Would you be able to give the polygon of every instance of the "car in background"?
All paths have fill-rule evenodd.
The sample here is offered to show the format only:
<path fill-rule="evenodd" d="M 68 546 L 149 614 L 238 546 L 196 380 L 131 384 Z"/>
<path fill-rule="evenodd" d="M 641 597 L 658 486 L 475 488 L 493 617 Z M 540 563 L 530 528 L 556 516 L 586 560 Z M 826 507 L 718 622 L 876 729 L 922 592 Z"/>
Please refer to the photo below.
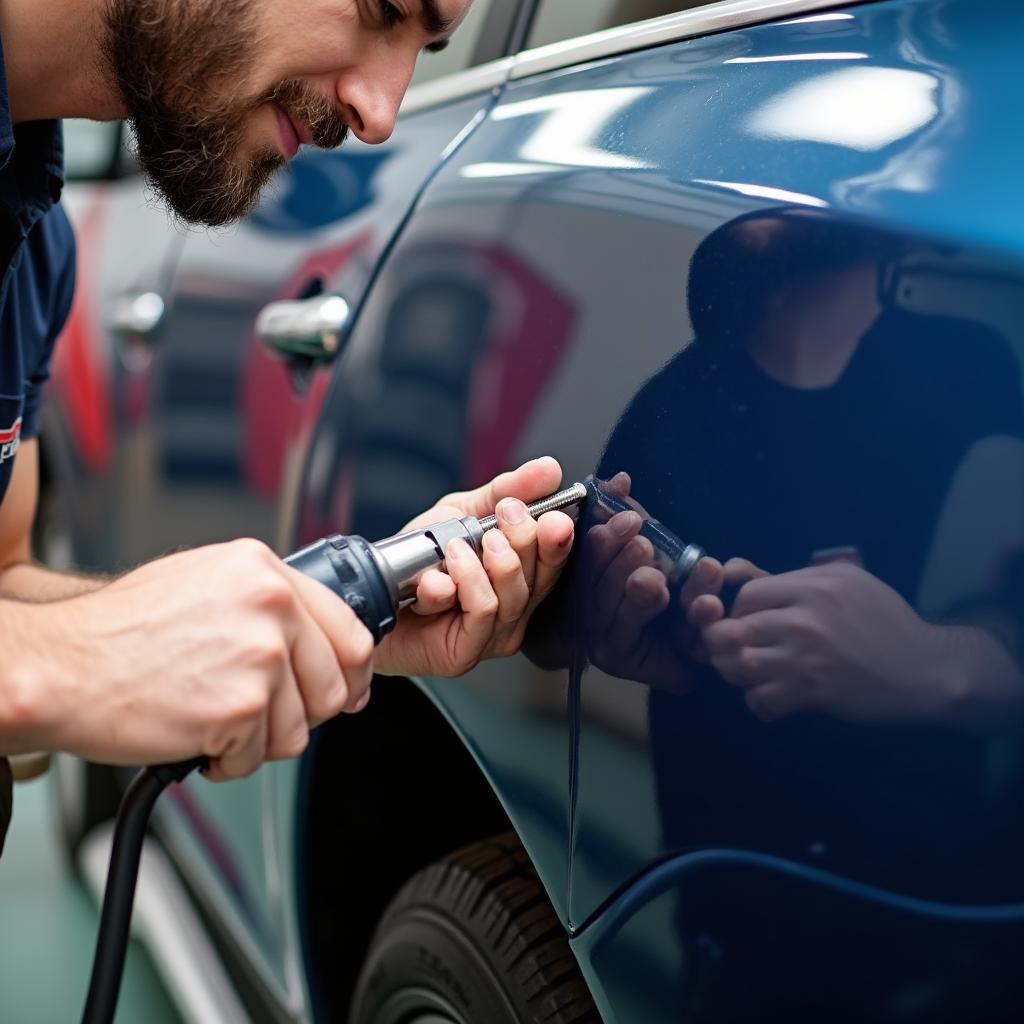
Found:
<path fill-rule="evenodd" d="M 1017 1021 L 1024 1011 L 1016 948 L 1024 932 L 1024 750 L 1021 733 L 1024 536 L 1024 142 L 1013 128 L 1024 12 L 996 0 L 729 0 L 711 4 L 648 0 L 479 0 L 451 50 L 427 58 L 389 143 L 301 154 L 257 212 L 231 232 L 176 234 L 146 207 L 137 176 L 68 189 L 86 259 L 43 439 L 55 532 L 76 563 L 116 570 L 175 546 L 250 533 L 286 552 L 331 531 L 385 537 L 445 492 L 474 485 L 531 456 L 554 454 L 571 480 L 595 477 L 560 588 L 535 614 L 522 652 L 456 679 L 377 679 L 368 710 L 323 725 L 304 757 L 221 787 L 192 778 L 162 799 L 154 827 L 173 869 L 151 895 L 159 905 L 178 876 L 200 912 L 187 944 L 196 962 L 167 966 L 180 914 L 151 919 L 146 934 L 189 1018 L 401 1022 Z M 686 543 L 731 565 L 721 604 L 735 622 L 763 613 L 742 657 L 703 651 L 684 627 Z M 89 862 L 119 784 L 107 771 L 61 761 L 68 845 Z M 281 301 L 267 324 L 315 310 L 326 326 L 297 345 L 288 330 L 256 330 L 260 312 Z M 798 650 L 779 645 L 795 620 Z"/>

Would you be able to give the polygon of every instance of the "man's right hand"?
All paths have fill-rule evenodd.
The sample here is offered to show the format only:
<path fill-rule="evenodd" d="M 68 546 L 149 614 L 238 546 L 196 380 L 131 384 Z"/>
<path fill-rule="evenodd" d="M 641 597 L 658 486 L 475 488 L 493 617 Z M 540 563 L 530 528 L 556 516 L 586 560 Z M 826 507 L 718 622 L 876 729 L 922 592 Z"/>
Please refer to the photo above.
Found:
<path fill-rule="evenodd" d="M 321 584 L 285 565 L 269 548 L 254 540 L 242 540 L 178 553 L 152 562 L 90 594 L 51 604 L 24 607 L 42 644 L 44 668 L 37 678 L 40 703 L 30 698 L 28 731 L 37 735 L 39 749 L 65 750 L 98 762 L 131 764 L 173 762 L 204 754 L 211 759 L 210 778 L 221 780 L 248 775 L 265 761 L 297 756 L 307 747 L 309 729 L 342 711 L 362 709 L 372 674 L 373 638 L 349 607 Z"/>

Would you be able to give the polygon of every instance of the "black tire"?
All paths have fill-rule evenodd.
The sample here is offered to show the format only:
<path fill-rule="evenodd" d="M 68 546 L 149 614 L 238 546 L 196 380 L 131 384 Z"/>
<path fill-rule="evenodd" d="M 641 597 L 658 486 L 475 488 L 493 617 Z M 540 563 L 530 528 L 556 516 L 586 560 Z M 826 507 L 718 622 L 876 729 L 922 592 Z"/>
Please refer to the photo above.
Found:
<path fill-rule="evenodd" d="M 474 844 L 420 871 L 399 891 L 380 922 L 359 976 L 349 1021 L 354 1024 L 601 1024 L 561 925 L 523 848 L 513 833 Z"/>

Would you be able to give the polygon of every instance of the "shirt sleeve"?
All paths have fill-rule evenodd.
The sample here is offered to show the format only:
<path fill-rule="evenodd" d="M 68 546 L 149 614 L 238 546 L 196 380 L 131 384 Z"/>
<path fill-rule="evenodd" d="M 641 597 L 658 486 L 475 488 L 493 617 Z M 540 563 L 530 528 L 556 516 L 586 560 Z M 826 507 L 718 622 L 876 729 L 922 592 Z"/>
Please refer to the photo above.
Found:
<path fill-rule="evenodd" d="M 46 294 L 43 308 L 46 322 L 43 326 L 42 338 L 43 344 L 38 348 L 34 367 L 26 367 L 27 377 L 21 436 L 25 438 L 36 437 L 39 429 L 39 412 L 45 383 L 50 377 L 53 350 L 70 314 L 75 289 L 76 259 L 75 239 L 71 225 L 62 206 L 58 203 L 46 215 L 34 230 L 39 233 L 29 242 L 43 258 L 39 262 L 46 267 Z"/>

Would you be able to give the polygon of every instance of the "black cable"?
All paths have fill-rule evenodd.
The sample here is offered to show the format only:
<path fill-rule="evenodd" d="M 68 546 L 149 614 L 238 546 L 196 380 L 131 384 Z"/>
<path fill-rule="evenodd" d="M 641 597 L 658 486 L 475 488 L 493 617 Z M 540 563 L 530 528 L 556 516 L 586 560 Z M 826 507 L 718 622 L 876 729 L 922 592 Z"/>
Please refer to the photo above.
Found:
<path fill-rule="evenodd" d="M 126 791 L 119 808 L 111 849 L 110 861 L 89 989 L 81 1024 L 112 1024 L 116 1010 L 129 938 L 132 910 L 143 844 L 151 812 L 158 797 L 172 781 L 182 781 L 193 769 L 206 767 L 207 758 L 196 758 L 188 761 L 146 768 L 137 774 Z"/>

